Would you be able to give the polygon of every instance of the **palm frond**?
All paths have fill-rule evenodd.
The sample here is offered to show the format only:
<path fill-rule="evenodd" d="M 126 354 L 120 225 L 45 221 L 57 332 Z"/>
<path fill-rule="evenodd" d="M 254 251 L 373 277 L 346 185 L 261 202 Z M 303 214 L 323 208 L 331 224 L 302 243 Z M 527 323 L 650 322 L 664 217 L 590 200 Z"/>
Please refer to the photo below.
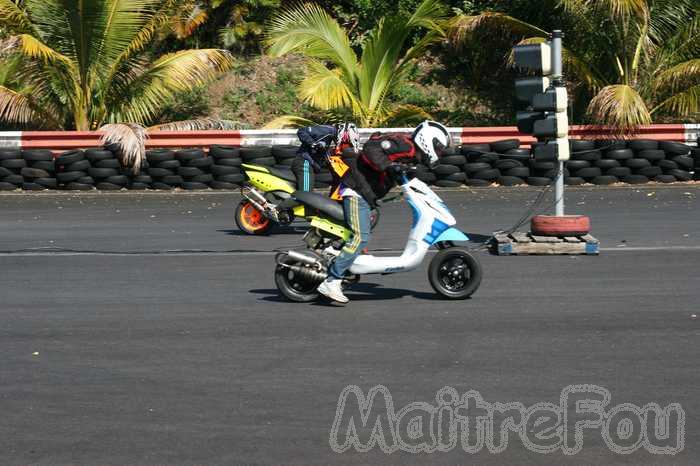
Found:
<path fill-rule="evenodd" d="M 674 89 L 676 89 L 684 84 L 696 82 L 700 82 L 700 58 L 696 58 L 673 66 L 656 76 L 654 83 L 657 89 L 667 87 Z"/>
<path fill-rule="evenodd" d="M 656 43 L 662 44 L 670 37 L 676 35 L 677 31 L 687 25 L 689 16 L 692 16 L 693 8 L 698 9 L 697 1 L 693 0 L 655 0 L 649 3 L 650 13 L 650 22 L 649 20 L 650 35 Z"/>
<path fill-rule="evenodd" d="M 595 10 L 608 13 L 611 17 L 616 18 L 625 19 L 633 17 L 641 18 L 645 19 L 649 17 L 649 8 L 647 0 L 593 0 L 589 2 Z"/>
<path fill-rule="evenodd" d="M 360 71 L 359 88 L 359 99 L 367 111 L 371 113 L 379 109 L 383 99 L 387 94 L 389 85 L 400 57 L 403 45 L 411 30 L 406 27 L 406 19 L 399 17 L 392 18 L 383 18 L 371 32 L 363 45 L 363 51 L 361 59 L 362 66 Z"/>
<path fill-rule="evenodd" d="M 106 79 L 109 75 L 109 70 L 122 59 L 124 54 L 128 51 L 141 32 L 148 24 L 153 15 L 155 15 L 160 2 L 156 0 L 105 0 L 102 9 L 97 17 L 91 20 L 86 26 L 90 26 L 90 40 L 85 52 L 89 55 L 89 64 L 90 72 Z"/>
<path fill-rule="evenodd" d="M 75 69 L 74 62 L 69 58 L 50 47 L 31 35 L 25 34 L 16 36 L 16 45 L 15 50 L 21 53 L 27 57 L 40 59 L 46 62 L 57 64 L 61 64 L 71 69 Z"/>
<path fill-rule="evenodd" d="M 318 5 L 306 3 L 298 5 L 280 13 L 269 22 L 264 41 L 268 48 L 267 52 L 270 56 L 279 57 L 289 53 L 299 52 L 309 57 L 332 62 L 338 67 L 342 68 L 347 77 L 353 76 L 357 70 L 357 58 L 350 44 L 349 38 L 337 21 Z"/>
<path fill-rule="evenodd" d="M 27 15 L 25 10 L 22 6 L 20 1 L 6 0 L 0 0 L 0 23 L 6 30 L 12 34 L 33 33 L 35 29 Z"/>
<path fill-rule="evenodd" d="M 421 121 L 433 119 L 431 115 L 423 109 L 417 106 L 408 104 L 394 106 L 389 112 L 382 116 L 382 120 L 375 123 L 384 126 L 390 126 L 400 127 L 420 122 Z"/>
<path fill-rule="evenodd" d="M 118 67 L 120 63 L 129 59 L 145 49 L 153 40 L 156 35 L 167 23 L 170 17 L 170 10 L 177 2 L 177 0 L 160 0 L 158 9 L 154 12 L 144 12 L 142 16 L 146 19 L 145 23 L 138 32 L 132 39 L 129 45 L 124 50 L 114 66 L 114 68 Z"/>
<path fill-rule="evenodd" d="M 650 113 L 643 99 L 633 87 L 622 84 L 605 86 L 596 94 L 589 104 L 587 112 L 594 122 L 618 130 L 622 133 L 633 133 L 639 126 L 651 124 L 652 120 Z"/>
<path fill-rule="evenodd" d="M 308 60 L 308 69 L 305 77 L 299 85 L 299 94 L 302 99 L 311 105 L 320 109 L 326 110 L 341 107 L 350 108 L 354 110 L 359 110 L 360 104 L 347 84 L 342 78 L 342 71 L 339 69 L 329 69 L 322 63 L 316 60 Z"/>
<path fill-rule="evenodd" d="M 684 117 L 691 116 L 700 117 L 700 85 L 695 85 L 673 95 L 662 102 L 653 109 L 651 113 L 655 114 L 662 111 L 680 117 Z"/>
<path fill-rule="evenodd" d="M 363 52 L 361 58 L 362 67 L 360 73 L 360 100 L 369 114 L 373 114 L 381 109 L 385 98 L 399 81 L 395 76 L 402 63 L 406 64 L 423 53 L 427 47 L 439 39 L 443 33 L 441 25 L 445 17 L 444 6 L 437 0 L 424 0 L 408 18 L 398 15 L 393 17 L 383 18 L 373 30 L 363 45 Z M 404 47 L 410 36 L 418 28 L 428 28 L 428 34 L 424 35 L 412 49 L 404 53 Z"/>
<path fill-rule="evenodd" d="M 152 126 L 148 128 L 148 131 L 195 131 L 218 130 L 238 130 L 242 128 L 242 123 L 237 121 L 205 118 L 202 119 L 188 120 L 173 122 Z"/>
<path fill-rule="evenodd" d="M 427 49 L 431 46 L 440 42 L 446 38 L 445 31 L 443 28 L 429 31 L 405 52 L 401 60 L 401 65 L 407 64 L 416 59 L 419 59 L 424 56 Z"/>
<path fill-rule="evenodd" d="M 233 59 L 229 51 L 214 49 L 200 49 L 196 50 L 186 50 L 166 55 L 158 59 L 139 76 L 128 84 L 129 93 L 119 108 L 110 115 L 110 121 L 133 121 L 143 123 L 148 122 L 167 101 L 177 93 L 186 92 L 209 83 L 231 68 L 233 64 Z M 112 101 L 117 102 L 119 96 L 113 96 Z"/>
<path fill-rule="evenodd" d="M 263 127 L 263 129 L 278 129 L 299 128 L 316 124 L 311 120 L 301 117 L 288 115 L 284 116 L 278 117 L 267 123 Z"/>
<path fill-rule="evenodd" d="M 0 86 L 0 121 L 12 124 L 27 124 L 39 120 L 39 114 L 35 111 L 36 105 L 32 102 L 30 97 L 15 91 L 4 86 Z"/>
<path fill-rule="evenodd" d="M 465 40 L 468 36 L 479 28 L 500 29 L 505 29 L 517 35 L 525 36 L 548 37 L 548 32 L 524 21 L 502 13 L 492 12 L 487 12 L 477 15 L 459 15 L 450 20 L 447 26 L 448 31 L 448 36 L 453 44 L 458 44 Z"/>
<path fill-rule="evenodd" d="M 120 148 L 121 164 L 124 166 L 133 167 L 134 172 L 138 173 L 142 164 L 145 159 L 145 142 L 148 136 L 145 128 L 137 124 L 131 123 L 121 123 L 119 124 L 108 124 L 101 127 L 99 131 L 104 133 L 101 139 L 101 144 L 105 145 L 110 144 L 117 144 Z"/>
<path fill-rule="evenodd" d="M 442 31 L 443 22 L 447 17 L 447 10 L 444 4 L 439 0 L 423 0 L 411 15 L 406 22 L 406 27 L 411 29 L 418 28 L 423 28 L 430 30 Z"/>
<path fill-rule="evenodd" d="M 172 28 L 177 38 L 182 39 L 189 37 L 194 33 L 194 31 L 207 21 L 209 17 L 208 12 L 197 2 L 186 3 L 188 4 L 183 5 L 171 19 L 170 22 Z"/>

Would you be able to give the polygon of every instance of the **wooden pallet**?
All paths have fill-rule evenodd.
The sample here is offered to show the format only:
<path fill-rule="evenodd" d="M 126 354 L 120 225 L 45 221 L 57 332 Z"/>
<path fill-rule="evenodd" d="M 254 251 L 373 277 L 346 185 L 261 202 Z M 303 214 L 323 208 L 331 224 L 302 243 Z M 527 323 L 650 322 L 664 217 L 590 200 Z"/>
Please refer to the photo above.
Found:
<path fill-rule="evenodd" d="M 560 237 L 538 236 L 527 233 L 513 233 L 508 235 L 500 234 L 495 236 L 492 244 L 494 252 L 498 255 L 599 255 L 599 241 L 589 234 L 583 236 L 571 237 Z"/>

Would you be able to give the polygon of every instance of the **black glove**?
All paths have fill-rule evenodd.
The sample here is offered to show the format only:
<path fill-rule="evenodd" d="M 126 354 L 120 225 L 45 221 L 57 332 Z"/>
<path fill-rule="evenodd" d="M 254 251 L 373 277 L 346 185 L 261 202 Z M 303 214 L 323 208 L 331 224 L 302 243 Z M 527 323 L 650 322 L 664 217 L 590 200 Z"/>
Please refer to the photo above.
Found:
<path fill-rule="evenodd" d="M 404 167 L 399 164 L 394 163 L 388 166 L 386 170 L 387 173 L 394 182 L 398 182 L 401 178 L 405 171 Z"/>

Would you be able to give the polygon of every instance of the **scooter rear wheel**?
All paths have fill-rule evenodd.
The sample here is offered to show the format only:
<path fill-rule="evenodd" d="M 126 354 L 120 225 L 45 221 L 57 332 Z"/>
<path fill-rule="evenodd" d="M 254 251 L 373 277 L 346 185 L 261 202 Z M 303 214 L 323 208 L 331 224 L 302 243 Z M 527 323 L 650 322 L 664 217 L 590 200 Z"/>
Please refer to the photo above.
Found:
<path fill-rule="evenodd" d="M 275 273 L 274 277 L 276 285 L 281 295 L 287 299 L 294 302 L 308 302 L 315 301 L 319 296 L 317 288 L 321 281 L 294 271 L 289 266 L 305 267 L 303 265 L 285 254 L 278 260 L 278 264 L 275 269 Z"/>
<path fill-rule="evenodd" d="M 251 235 L 263 235 L 269 232 L 273 225 L 273 221 L 268 218 L 253 205 L 250 201 L 243 199 L 238 205 L 235 212 L 235 220 L 239 229 L 245 233 Z"/>
<path fill-rule="evenodd" d="M 482 277 L 481 264 L 466 249 L 453 247 L 441 250 L 432 259 L 429 267 L 428 276 L 431 285 L 435 291 L 442 296 L 449 299 L 465 299 L 471 296 L 479 287 Z"/>

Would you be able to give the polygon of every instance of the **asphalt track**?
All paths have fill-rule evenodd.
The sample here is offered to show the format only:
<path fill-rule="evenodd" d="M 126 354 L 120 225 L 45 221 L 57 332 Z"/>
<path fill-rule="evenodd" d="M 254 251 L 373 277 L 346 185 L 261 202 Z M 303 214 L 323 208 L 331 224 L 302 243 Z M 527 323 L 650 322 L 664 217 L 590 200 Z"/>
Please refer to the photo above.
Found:
<path fill-rule="evenodd" d="M 599 257 L 493 257 L 479 252 L 486 276 L 474 298 L 459 303 L 436 300 L 427 281 L 426 268 L 403 275 L 368 277 L 348 293 L 352 303 L 344 307 L 325 304 L 297 305 L 281 301 L 274 290 L 271 250 L 299 245 L 300 233 L 292 228 L 266 239 L 238 235 L 231 217 L 237 194 L 41 194 L 0 196 L 0 465 L 74 465 L 405 464 L 692 465 L 700 459 L 700 323 L 698 317 L 700 246 L 700 186 L 656 186 L 642 188 L 572 189 L 567 192 L 568 211 L 589 214 L 604 251 Z M 562 388 L 574 384 L 596 384 L 612 392 L 611 404 L 679 403 L 686 414 L 685 449 L 675 456 L 653 455 L 642 449 L 628 456 L 611 452 L 594 429 L 587 430 L 581 452 L 571 456 L 532 452 L 515 436 L 503 453 L 468 453 L 457 447 L 448 452 L 386 454 L 381 451 L 335 453 L 328 442 L 340 393 L 348 385 L 358 385 L 364 392 L 381 383 L 391 392 L 396 410 L 414 401 L 434 403 L 437 390 L 449 385 L 461 394 L 476 389 L 487 402 L 558 403 Z M 477 240 L 514 223 L 537 191 L 530 189 L 486 189 L 442 193 L 464 229 Z M 383 251 L 401 249 L 410 220 L 405 205 L 386 205 L 372 246 Z"/>

